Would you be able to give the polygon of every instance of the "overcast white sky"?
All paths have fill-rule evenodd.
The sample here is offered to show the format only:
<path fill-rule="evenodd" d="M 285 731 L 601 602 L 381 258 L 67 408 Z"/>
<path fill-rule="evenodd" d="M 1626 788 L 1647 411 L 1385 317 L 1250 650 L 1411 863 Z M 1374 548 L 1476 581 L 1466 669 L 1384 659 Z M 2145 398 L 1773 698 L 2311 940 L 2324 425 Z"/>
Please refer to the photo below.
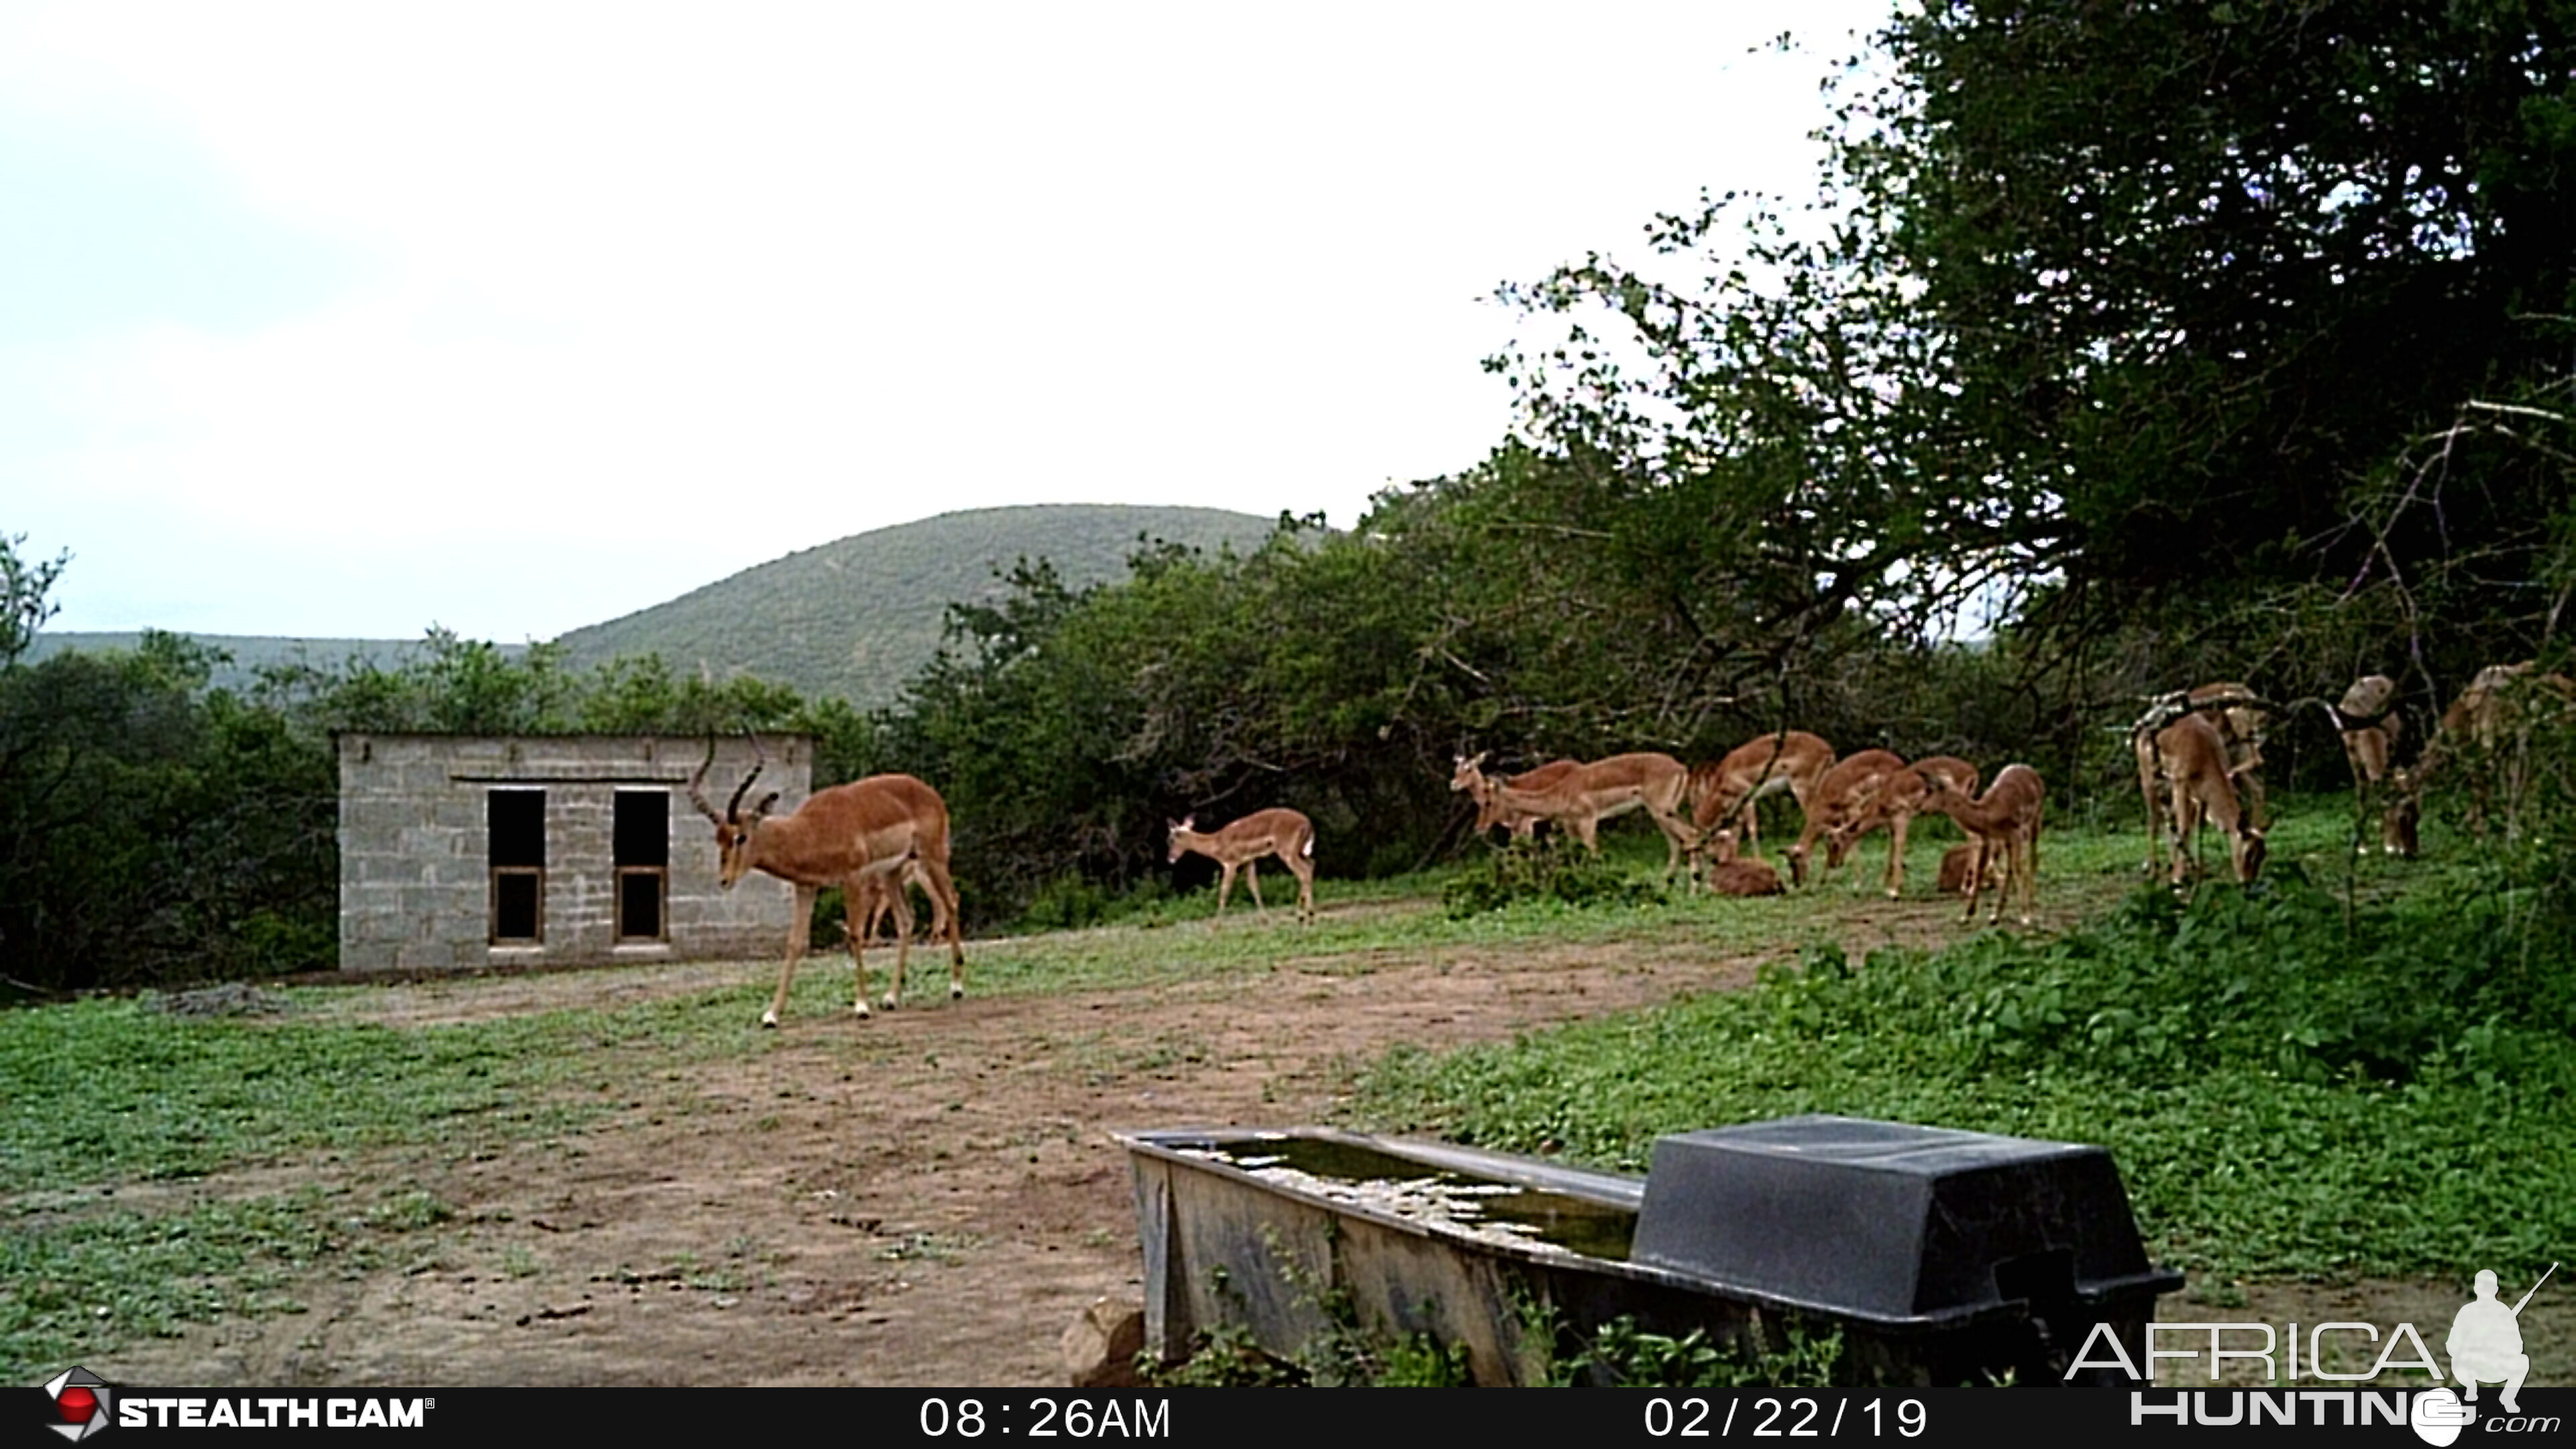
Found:
<path fill-rule="evenodd" d="M 1354 521 L 1377 489 L 1463 469 L 1504 435 L 1511 399 L 1477 364 L 1514 330 L 1488 293 L 1594 249 L 1639 259 L 1644 223 L 1712 188 L 1813 193 L 1819 79 L 1889 12 L 1889 0 L 1543 4 L 975 4 L 123 3 L 0 3 L 0 529 L 40 558 L 71 550 L 52 628 L 415 638 L 432 623 L 510 643 L 612 618 L 797 549 L 954 509 L 1042 501 L 1192 504 Z M 1805 55 L 1746 52 L 1791 29 Z"/>

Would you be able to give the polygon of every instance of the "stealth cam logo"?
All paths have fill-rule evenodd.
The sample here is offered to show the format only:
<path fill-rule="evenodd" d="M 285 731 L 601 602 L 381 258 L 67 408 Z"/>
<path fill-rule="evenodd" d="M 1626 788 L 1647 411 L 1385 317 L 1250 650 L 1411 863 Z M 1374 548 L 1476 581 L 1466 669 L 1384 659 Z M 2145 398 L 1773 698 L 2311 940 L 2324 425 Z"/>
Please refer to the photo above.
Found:
<path fill-rule="evenodd" d="M 56 1433 L 73 1442 L 81 1441 L 103 1430 L 112 1422 L 111 1405 L 112 1391 L 105 1382 L 84 1369 L 76 1367 L 64 1372 L 42 1386 L 53 1403 L 57 1421 L 49 1425 Z"/>

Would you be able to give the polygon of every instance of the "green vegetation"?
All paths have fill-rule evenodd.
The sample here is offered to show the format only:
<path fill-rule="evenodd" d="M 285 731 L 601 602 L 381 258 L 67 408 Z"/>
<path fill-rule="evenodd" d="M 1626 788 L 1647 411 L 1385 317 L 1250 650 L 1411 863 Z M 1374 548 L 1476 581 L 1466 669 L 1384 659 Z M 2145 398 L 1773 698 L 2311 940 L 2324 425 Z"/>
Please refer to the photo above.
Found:
<path fill-rule="evenodd" d="M 1355 1110 L 1373 1125 L 1640 1171 L 1658 1134 L 1798 1113 L 1829 1112 L 2107 1144 L 2114 1152 L 2159 1257 L 2230 1276 L 2444 1272 L 2469 1258 L 2535 1258 L 2576 1229 L 2576 1183 L 2547 1145 L 2576 1129 L 2576 988 L 2557 964 L 2533 964 L 2510 923 L 2517 902 L 2452 871 L 2354 915 L 2290 864 L 2253 889 L 2206 887 L 2185 906 L 2155 889 L 2058 938 L 1992 933 L 1936 953 L 1884 950 L 1855 965 L 1830 946 L 1766 970 L 1757 987 L 1445 1056 L 1400 1051 L 1371 1069 Z"/>
<path fill-rule="evenodd" d="M 1667 899 L 1668 891 L 1654 884 L 1632 879 L 1606 857 L 1596 858 L 1569 839 L 1554 838 L 1537 842 L 1517 842 L 1451 875 L 1442 894 L 1447 914 L 1461 919 L 1523 901 L 1555 902 L 1571 906 L 1656 903 Z"/>

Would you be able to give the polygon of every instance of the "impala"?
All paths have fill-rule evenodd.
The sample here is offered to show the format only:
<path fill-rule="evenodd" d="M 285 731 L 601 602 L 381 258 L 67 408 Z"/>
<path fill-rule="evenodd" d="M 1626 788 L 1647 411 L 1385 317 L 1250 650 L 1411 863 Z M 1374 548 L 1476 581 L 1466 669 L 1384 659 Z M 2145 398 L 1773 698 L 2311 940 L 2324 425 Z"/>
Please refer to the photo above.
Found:
<path fill-rule="evenodd" d="M 900 937 L 911 932 L 909 889 L 919 888 L 927 894 L 929 886 L 917 862 L 907 865 L 901 873 L 902 887 L 896 887 L 885 874 L 862 875 L 854 882 L 855 890 L 845 890 L 844 905 L 845 930 L 855 922 L 871 942 L 876 940 L 879 923 L 890 916 L 895 918 Z"/>
<path fill-rule="evenodd" d="M 1745 849 L 1759 853 L 1757 800 L 1785 789 L 1803 812 L 1820 779 L 1835 759 L 1831 745 L 1815 734 L 1786 729 L 1751 740 L 1712 764 L 1704 764 L 1690 771 L 1686 794 L 1694 803 L 1692 823 L 1703 834 L 1731 816 L 1738 817 Z"/>
<path fill-rule="evenodd" d="M 1783 894 L 1783 887 L 1776 870 L 1765 862 L 1738 859 L 1734 830 L 1720 828 L 1712 837 L 1714 856 L 1707 873 L 1708 884 L 1715 894 L 1731 897 L 1751 897 Z"/>
<path fill-rule="evenodd" d="M 2455 757 L 2466 756 L 2471 794 L 2468 819 L 2472 829 L 2482 833 L 2499 775 L 2505 799 L 2508 838 L 2517 833 L 2519 808 L 2529 780 L 2531 732 L 2543 719 L 2565 720 L 2576 706 L 2576 682 L 2556 673 L 2539 674 L 2533 661 L 2483 668 L 2442 716 L 2414 769 L 2397 775 L 2402 796 L 2418 801 L 2424 784 Z"/>
<path fill-rule="evenodd" d="M 2325 706 L 2337 730 L 2354 779 L 2357 819 L 2367 818 L 2374 800 L 2382 796 L 2382 848 L 2386 853 L 2411 858 L 2416 854 L 2413 802 L 2403 779 L 2394 778 L 2391 765 L 2402 731 L 2402 716 L 2395 705 L 2396 685 L 2387 675 L 2371 674 L 2356 680 L 2337 704 Z"/>
<path fill-rule="evenodd" d="M 1822 773 L 1805 802 L 1805 824 L 1798 841 L 1787 850 L 1792 881 L 1802 887 L 1807 883 L 1808 865 L 1814 843 L 1834 831 L 1857 823 L 1889 776 L 1905 769 L 1905 760 L 1889 750 L 1861 750 L 1838 761 Z"/>
<path fill-rule="evenodd" d="M 2000 872 L 2001 860 L 1985 860 L 1980 842 L 1972 840 L 1946 848 L 1938 868 L 1937 891 L 1943 895 L 1970 895 L 1972 884 L 1980 888 L 2001 886 L 2003 882 Z"/>
<path fill-rule="evenodd" d="M 1668 839 L 1667 880 L 1698 847 L 1698 833 L 1678 814 L 1689 774 L 1678 761 L 1662 753 L 1644 752 L 1618 755 L 1577 767 L 1541 791 L 1524 791 L 1484 776 L 1476 761 L 1461 761 L 1460 771 L 1480 800 L 1490 798 L 1500 810 L 1545 819 L 1574 834 L 1587 850 L 1597 853 L 1598 822 L 1637 808 L 1645 810 Z"/>
<path fill-rule="evenodd" d="M 2173 856 L 2171 881 L 2178 887 L 2185 883 L 2186 862 L 2203 818 L 2214 821 L 2228 835 L 2234 875 L 2240 883 L 2251 883 L 2259 874 L 2267 852 L 2263 832 L 2240 800 L 2219 730 L 2205 715 L 2191 712 L 2158 730 L 2152 741 L 2158 776 L 2169 785 Z"/>
<path fill-rule="evenodd" d="M 1277 855 L 1300 883 L 1300 920 L 1311 924 L 1314 918 L 1313 883 L 1314 827 L 1307 816 L 1293 809 L 1275 808 L 1256 812 L 1213 832 L 1196 831 L 1193 815 L 1170 825 L 1168 862 L 1175 863 L 1192 851 L 1216 859 L 1222 871 L 1216 917 L 1221 921 L 1237 868 L 1243 869 L 1258 911 L 1267 916 L 1258 887 L 1257 862 L 1265 856 Z"/>
<path fill-rule="evenodd" d="M 1861 836 L 1884 827 L 1891 832 L 1890 850 L 1883 885 L 1889 899 L 1901 899 L 1907 839 L 1912 818 L 1924 808 L 1924 777 L 1937 774 L 1949 780 L 1957 794 L 1974 797 L 1979 773 L 1974 765 L 1955 757 L 1933 756 L 1881 776 L 1856 797 L 1855 807 L 1827 832 L 1826 873 L 1839 869 Z"/>
<path fill-rule="evenodd" d="M 768 815 L 779 793 L 768 793 L 746 815 L 741 802 L 767 762 L 754 735 L 755 762 L 720 815 L 704 795 L 705 778 L 714 756 L 714 743 L 688 783 L 688 798 L 714 824 L 720 858 L 719 885 L 728 890 L 755 869 L 794 886 L 794 914 L 778 987 L 761 1024 L 774 1028 L 785 1005 L 794 970 L 808 946 L 814 897 L 826 885 L 842 885 L 847 908 L 864 911 L 872 877 L 893 885 L 913 870 L 932 900 L 934 937 L 945 936 L 952 950 L 950 997 L 962 998 L 964 965 L 957 894 L 949 873 L 949 816 L 943 800 L 930 786 L 907 774 L 878 775 L 818 791 L 785 817 Z M 908 960 L 911 911 L 896 883 L 892 903 L 899 931 L 898 957 L 883 1006 L 897 1007 Z M 854 1014 L 868 1017 L 863 929 L 848 932 L 857 980 Z"/>
<path fill-rule="evenodd" d="M 1506 811 L 1495 798 L 1492 789 L 1482 787 L 1490 783 L 1480 769 L 1489 752 L 1481 752 L 1472 761 L 1464 756 L 1456 756 L 1451 785 L 1453 791 L 1469 791 L 1479 808 L 1473 831 L 1480 838 L 1497 824 L 1506 826 L 1515 839 L 1529 839 L 1542 817 Z M 1576 760 L 1561 759 L 1498 782 L 1514 789 L 1535 792 L 1546 790 L 1580 765 Z"/>
<path fill-rule="evenodd" d="M 2045 792 L 2041 777 L 2029 766 L 2017 763 L 2004 766 L 1982 797 L 1972 798 L 1956 788 L 1951 777 L 1936 773 L 1924 775 L 1923 807 L 1947 814 L 1970 835 L 1979 849 L 1970 871 L 1964 920 L 1974 920 L 1978 897 L 1990 873 L 2001 875 L 1989 924 L 1998 922 L 2013 886 L 2018 882 L 2024 895 L 2020 922 L 2031 925 L 2035 914 L 2036 845 L 2041 829 Z"/>
<path fill-rule="evenodd" d="M 2166 810 L 2172 786 L 2161 770 L 2155 743 L 2156 735 L 2182 717 L 2195 714 L 2209 724 L 2220 741 L 2222 771 L 2246 808 L 2243 813 L 2259 825 L 2263 811 L 2263 792 L 2258 769 L 2262 765 L 2261 744 L 2273 707 L 2241 683 L 2223 681 L 2156 697 L 2131 731 L 2131 742 L 2148 817 L 2148 843 L 2143 872 L 2151 877 L 2161 869 Z"/>

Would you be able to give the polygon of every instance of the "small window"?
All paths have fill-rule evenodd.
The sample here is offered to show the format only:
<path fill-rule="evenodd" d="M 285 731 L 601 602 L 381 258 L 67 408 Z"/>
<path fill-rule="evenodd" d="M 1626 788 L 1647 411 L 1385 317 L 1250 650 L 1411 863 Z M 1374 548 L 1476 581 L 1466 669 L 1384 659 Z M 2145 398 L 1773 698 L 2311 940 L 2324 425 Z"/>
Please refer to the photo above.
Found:
<path fill-rule="evenodd" d="M 667 940 L 667 870 L 669 855 L 669 792 L 658 790 L 621 790 L 615 794 L 612 845 L 616 884 L 616 940 L 623 942 Z"/>
<path fill-rule="evenodd" d="M 488 862 L 490 869 L 490 940 L 493 944 L 536 945 L 543 940 L 544 873 L 546 860 L 545 791 L 537 789 L 505 788 L 487 792 Z"/>
<path fill-rule="evenodd" d="M 542 870 L 496 868 L 492 874 L 492 906 L 491 939 L 494 944 L 534 944 L 542 942 Z"/>

